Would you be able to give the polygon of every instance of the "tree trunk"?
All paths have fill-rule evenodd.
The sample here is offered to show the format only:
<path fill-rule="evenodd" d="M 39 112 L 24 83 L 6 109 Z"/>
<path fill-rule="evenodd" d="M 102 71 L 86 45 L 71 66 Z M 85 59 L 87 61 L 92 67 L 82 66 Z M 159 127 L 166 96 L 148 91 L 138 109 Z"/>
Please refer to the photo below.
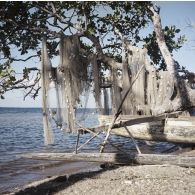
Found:
<path fill-rule="evenodd" d="M 150 6 L 149 8 L 152 13 L 152 19 L 154 26 L 154 30 L 156 34 L 156 37 L 159 48 L 164 59 L 167 67 L 167 71 L 174 77 L 176 77 L 177 73 L 177 71 L 175 67 L 175 62 L 171 55 L 170 51 L 169 51 L 165 41 L 164 34 L 162 29 L 161 20 L 159 13 L 159 10 L 156 10 L 154 6 Z"/>
<path fill-rule="evenodd" d="M 175 62 L 171 55 L 170 51 L 169 51 L 165 41 L 164 34 L 162 28 L 161 21 L 159 13 L 159 8 L 158 8 L 153 5 L 149 6 L 149 8 L 151 12 L 151 16 L 154 26 L 154 30 L 156 34 L 156 40 L 167 67 L 167 74 L 169 73 L 170 74 L 169 85 L 165 86 L 169 91 L 173 91 L 174 90 L 170 88 L 175 86 L 175 90 L 172 96 L 168 98 L 165 96 L 164 101 L 162 104 L 158 104 L 153 110 L 153 114 L 159 114 L 165 112 L 170 112 L 178 110 L 184 110 L 190 107 L 195 104 L 193 96 L 190 94 L 194 94 L 194 91 L 190 89 L 190 88 L 186 86 L 185 80 L 180 79 L 177 71 Z M 162 96 L 166 95 L 166 94 L 161 93 Z"/>

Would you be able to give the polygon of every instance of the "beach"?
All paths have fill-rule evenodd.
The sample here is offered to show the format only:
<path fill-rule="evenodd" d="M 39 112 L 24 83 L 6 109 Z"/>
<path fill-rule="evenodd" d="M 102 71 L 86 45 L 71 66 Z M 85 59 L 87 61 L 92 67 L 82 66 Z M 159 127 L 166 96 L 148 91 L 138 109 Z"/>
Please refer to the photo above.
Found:
<path fill-rule="evenodd" d="M 93 195 L 127 194 L 195 194 L 195 172 L 193 168 L 185 168 L 174 166 L 163 165 L 159 166 L 155 165 L 123 166 L 111 166 L 104 168 L 99 167 L 101 163 L 52 161 L 48 161 L 25 159 L 20 158 L 20 154 L 32 152 L 73 152 L 76 140 L 76 135 L 66 134 L 56 129 L 55 134 L 56 143 L 49 146 L 44 146 L 43 142 L 42 127 L 42 120 L 41 109 L 0 108 L 0 118 L 1 128 L 0 126 L 1 138 L 0 149 L 1 153 L 0 158 L 0 194 L 16 194 L 20 195 L 33 194 L 41 195 L 48 194 L 66 194 Z M 143 153 L 163 153 L 173 147 L 174 145 L 167 143 L 154 143 L 147 145 L 143 142 L 138 142 L 140 148 Z M 127 149 L 129 153 L 135 151 L 135 145 L 126 138 L 116 137 L 112 136 L 112 142 L 119 144 L 122 149 Z M 100 143 L 99 140 L 95 140 L 85 148 L 84 152 L 91 152 L 98 148 Z M 98 118 L 91 114 L 86 124 L 92 126 Z M 84 143 L 89 137 L 89 135 L 82 135 L 80 144 Z M 108 147 L 107 152 L 113 152 L 112 148 Z"/>
<path fill-rule="evenodd" d="M 101 168 L 100 170 L 89 171 L 82 173 L 77 173 L 70 175 L 60 175 L 43 180 L 34 182 L 26 186 L 25 186 L 16 193 L 11 193 L 16 195 L 31 194 L 45 194 L 62 195 L 66 194 L 77 195 L 117 195 L 134 194 L 138 195 L 145 194 L 160 194 L 158 195 L 169 194 L 182 195 L 186 194 L 191 195 L 195 194 L 195 168 L 186 168 L 177 166 L 169 165 L 139 165 L 137 166 L 113 166 L 105 168 Z"/>

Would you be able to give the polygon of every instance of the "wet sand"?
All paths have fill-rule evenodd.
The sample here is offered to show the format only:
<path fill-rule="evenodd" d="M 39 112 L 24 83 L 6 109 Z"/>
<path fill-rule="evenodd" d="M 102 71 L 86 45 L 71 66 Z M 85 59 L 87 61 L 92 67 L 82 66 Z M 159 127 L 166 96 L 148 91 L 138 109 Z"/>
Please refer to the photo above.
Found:
<path fill-rule="evenodd" d="M 12 193 L 2 193 L 5 194 L 28 195 L 35 194 L 50 194 L 61 195 L 65 194 L 92 195 L 99 195 L 131 194 L 182 194 L 195 194 L 195 169 L 191 168 L 185 168 L 176 166 L 162 165 L 118 166 L 114 165 L 102 168 L 100 168 L 100 163 L 86 162 L 75 162 L 43 161 L 41 164 L 39 161 L 38 165 L 30 166 L 31 168 L 23 172 L 18 175 L 18 183 L 17 188 L 12 189 Z M 23 175 L 28 175 L 32 179 L 27 178 L 27 183 L 20 183 L 20 180 L 24 181 Z M 195 150 L 187 152 L 188 148 L 185 153 L 186 154 L 195 155 Z M 180 156 L 184 154 L 177 151 L 174 153 L 180 153 Z M 36 176 L 34 178 L 32 174 Z"/>
<path fill-rule="evenodd" d="M 91 170 L 95 170 L 99 169 L 99 163 L 87 162 L 75 162 L 53 161 L 46 161 L 32 160 L 22 159 L 24 160 L 13 161 L 13 165 L 9 163 L 9 166 L 0 166 L 1 175 L 0 176 L 0 194 L 10 194 L 10 193 L 19 191 L 27 186 L 32 183 L 41 183 L 47 181 L 51 179 L 56 178 L 62 175 L 66 175 L 67 176 L 73 174 L 87 171 Z"/>

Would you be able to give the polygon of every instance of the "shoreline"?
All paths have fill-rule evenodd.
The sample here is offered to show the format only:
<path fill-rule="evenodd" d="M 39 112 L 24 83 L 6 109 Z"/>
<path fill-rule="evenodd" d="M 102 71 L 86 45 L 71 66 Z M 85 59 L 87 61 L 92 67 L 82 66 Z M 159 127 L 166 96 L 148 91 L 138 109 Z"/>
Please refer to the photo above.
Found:
<path fill-rule="evenodd" d="M 83 178 L 86 176 L 97 174 L 102 172 L 104 170 L 102 169 L 96 165 L 90 168 L 90 167 L 80 170 L 75 170 L 68 174 L 67 173 L 58 175 L 52 176 L 48 178 L 43 179 L 32 182 L 24 186 L 16 191 L 9 193 L 6 194 L 13 195 L 37 194 L 45 194 L 53 192 L 56 188 L 58 188 L 62 187 L 62 185 L 66 184 L 71 181 L 74 180 L 78 180 L 75 178 Z"/>
<path fill-rule="evenodd" d="M 57 195 L 70 194 L 101 195 L 108 194 L 112 195 L 119 194 L 139 194 L 175 194 L 179 195 L 186 194 L 191 195 L 195 194 L 195 168 L 185 168 L 177 166 L 169 165 L 139 165 L 137 166 L 113 166 L 109 168 L 102 169 L 96 170 L 93 169 L 82 172 L 73 173 L 70 175 L 64 174 L 51 177 L 46 179 L 33 182 L 25 186 L 21 189 L 16 192 L 10 193 L 10 195 L 39 194 L 52 194 Z"/>
<path fill-rule="evenodd" d="M 12 195 L 14 194 L 18 195 L 29 194 L 46 194 L 54 194 L 59 191 L 65 191 L 70 188 L 73 192 L 78 188 L 77 183 L 87 182 L 88 179 L 93 178 L 92 180 L 96 183 L 99 182 L 99 175 L 105 175 L 109 172 L 110 176 L 105 180 L 109 185 L 109 178 L 116 178 L 113 180 L 123 180 L 120 182 L 126 181 L 127 174 L 124 176 L 120 171 L 117 174 L 117 170 L 123 169 L 122 173 L 135 172 L 135 178 L 139 178 L 142 183 L 145 179 L 148 180 L 146 173 L 147 170 L 144 171 L 144 167 L 149 167 L 147 168 L 152 172 L 147 174 L 153 174 L 156 178 L 160 177 L 155 173 L 155 168 L 158 168 L 162 173 L 163 171 L 160 169 L 165 169 L 163 172 L 168 172 L 165 178 L 176 180 L 173 178 L 180 172 L 185 172 L 185 170 L 190 170 L 193 174 L 192 178 L 195 182 L 195 168 L 183 168 L 178 166 L 170 165 L 123 165 L 121 166 L 117 165 L 101 166 L 108 164 L 103 164 L 99 162 L 89 162 L 59 161 L 51 161 L 46 165 L 45 163 L 33 166 L 27 171 L 40 174 L 40 177 L 35 178 L 32 180 L 22 184 L 17 187 L 12 189 L 13 190 L 4 191 L 3 194 L 8 194 Z M 178 150 L 174 152 L 172 152 L 182 156 L 187 154 L 191 156 L 195 155 L 195 150 L 189 150 L 189 148 L 183 148 L 182 152 Z M 84 186 L 88 185 L 88 187 L 93 186 L 92 184 L 84 184 Z M 98 189 L 101 182 L 100 184 L 92 188 Z M 134 183 L 131 180 L 125 183 Z M 185 184 L 185 179 L 181 181 Z M 154 185 L 152 181 L 151 180 L 151 185 Z M 80 192 L 84 189 L 79 189 Z M 89 195 L 95 194 L 93 192 Z M 171 175 L 168 175 L 170 171 Z M 19 177 L 23 177 L 20 174 Z M 139 194 L 139 191 L 135 193 Z M 160 190 L 162 188 L 159 186 Z M 82 192 L 85 194 L 87 192 Z M 131 177 L 131 174 L 128 175 Z M 180 190 L 184 190 L 183 188 Z M 195 195 L 195 188 L 194 193 Z M 188 176 L 185 177 L 188 178 Z M 172 184 L 175 185 L 175 183 Z"/>
<path fill-rule="evenodd" d="M 23 189 L 25 189 L 34 184 L 38 185 L 39 184 L 46 182 L 65 175 L 67 176 L 78 173 L 82 172 L 98 170 L 99 168 L 99 164 L 101 163 L 87 162 L 72 162 L 64 161 L 66 162 L 60 161 L 40 161 L 39 163 L 34 165 L 35 166 L 30 166 L 24 169 L 25 170 L 20 170 L 19 173 L 15 174 L 13 172 L 13 178 L 12 180 L 8 179 L 10 178 L 2 177 L 3 181 L 6 185 L 2 184 L 2 188 L 4 186 L 1 190 L 0 194 L 14 194 L 19 191 Z"/>

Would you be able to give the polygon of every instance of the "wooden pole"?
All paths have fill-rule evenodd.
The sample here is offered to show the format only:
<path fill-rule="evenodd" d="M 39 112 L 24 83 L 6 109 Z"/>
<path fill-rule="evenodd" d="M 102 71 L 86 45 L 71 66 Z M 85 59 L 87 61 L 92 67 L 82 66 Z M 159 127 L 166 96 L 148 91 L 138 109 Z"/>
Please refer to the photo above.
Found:
<path fill-rule="evenodd" d="M 90 142 L 95 138 L 98 137 L 96 136 L 100 134 L 100 132 L 97 132 L 99 133 L 95 134 L 83 144 L 76 150 L 78 151 Z M 75 152 L 76 154 L 76 151 Z"/>
<path fill-rule="evenodd" d="M 174 155 L 152 154 L 129 154 L 129 155 L 122 153 L 80 153 L 76 154 L 72 153 L 28 153 L 30 154 L 26 154 L 20 155 L 20 157 L 34 159 L 43 160 L 47 160 L 68 161 L 84 161 L 101 162 L 105 162 L 119 164 L 132 164 L 153 165 L 161 165 L 166 164 L 171 165 L 175 165 L 187 167 L 195 167 L 195 156 L 184 156 Z"/>
<path fill-rule="evenodd" d="M 77 139 L 76 143 L 75 152 L 77 155 L 78 149 L 79 139 L 80 135 L 80 131 L 78 131 L 77 134 Z"/>
<path fill-rule="evenodd" d="M 141 150 L 140 150 L 138 145 L 130 132 L 127 127 L 124 127 L 126 131 L 127 131 L 135 146 L 138 153 L 141 154 Z"/>
<path fill-rule="evenodd" d="M 103 139 L 98 135 L 100 134 L 96 133 L 95 133 L 88 128 L 82 127 L 78 124 L 76 125 L 78 125 L 84 130 L 95 135 L 96 137 L 97 135 L 97 139 L 98 137 L 101 141 Z M 117 146 L 108 140 L 107 141 L 108 143 L 115 148 L 121 152 L 127 154 L 126 152 L 122 150 Z"/>

